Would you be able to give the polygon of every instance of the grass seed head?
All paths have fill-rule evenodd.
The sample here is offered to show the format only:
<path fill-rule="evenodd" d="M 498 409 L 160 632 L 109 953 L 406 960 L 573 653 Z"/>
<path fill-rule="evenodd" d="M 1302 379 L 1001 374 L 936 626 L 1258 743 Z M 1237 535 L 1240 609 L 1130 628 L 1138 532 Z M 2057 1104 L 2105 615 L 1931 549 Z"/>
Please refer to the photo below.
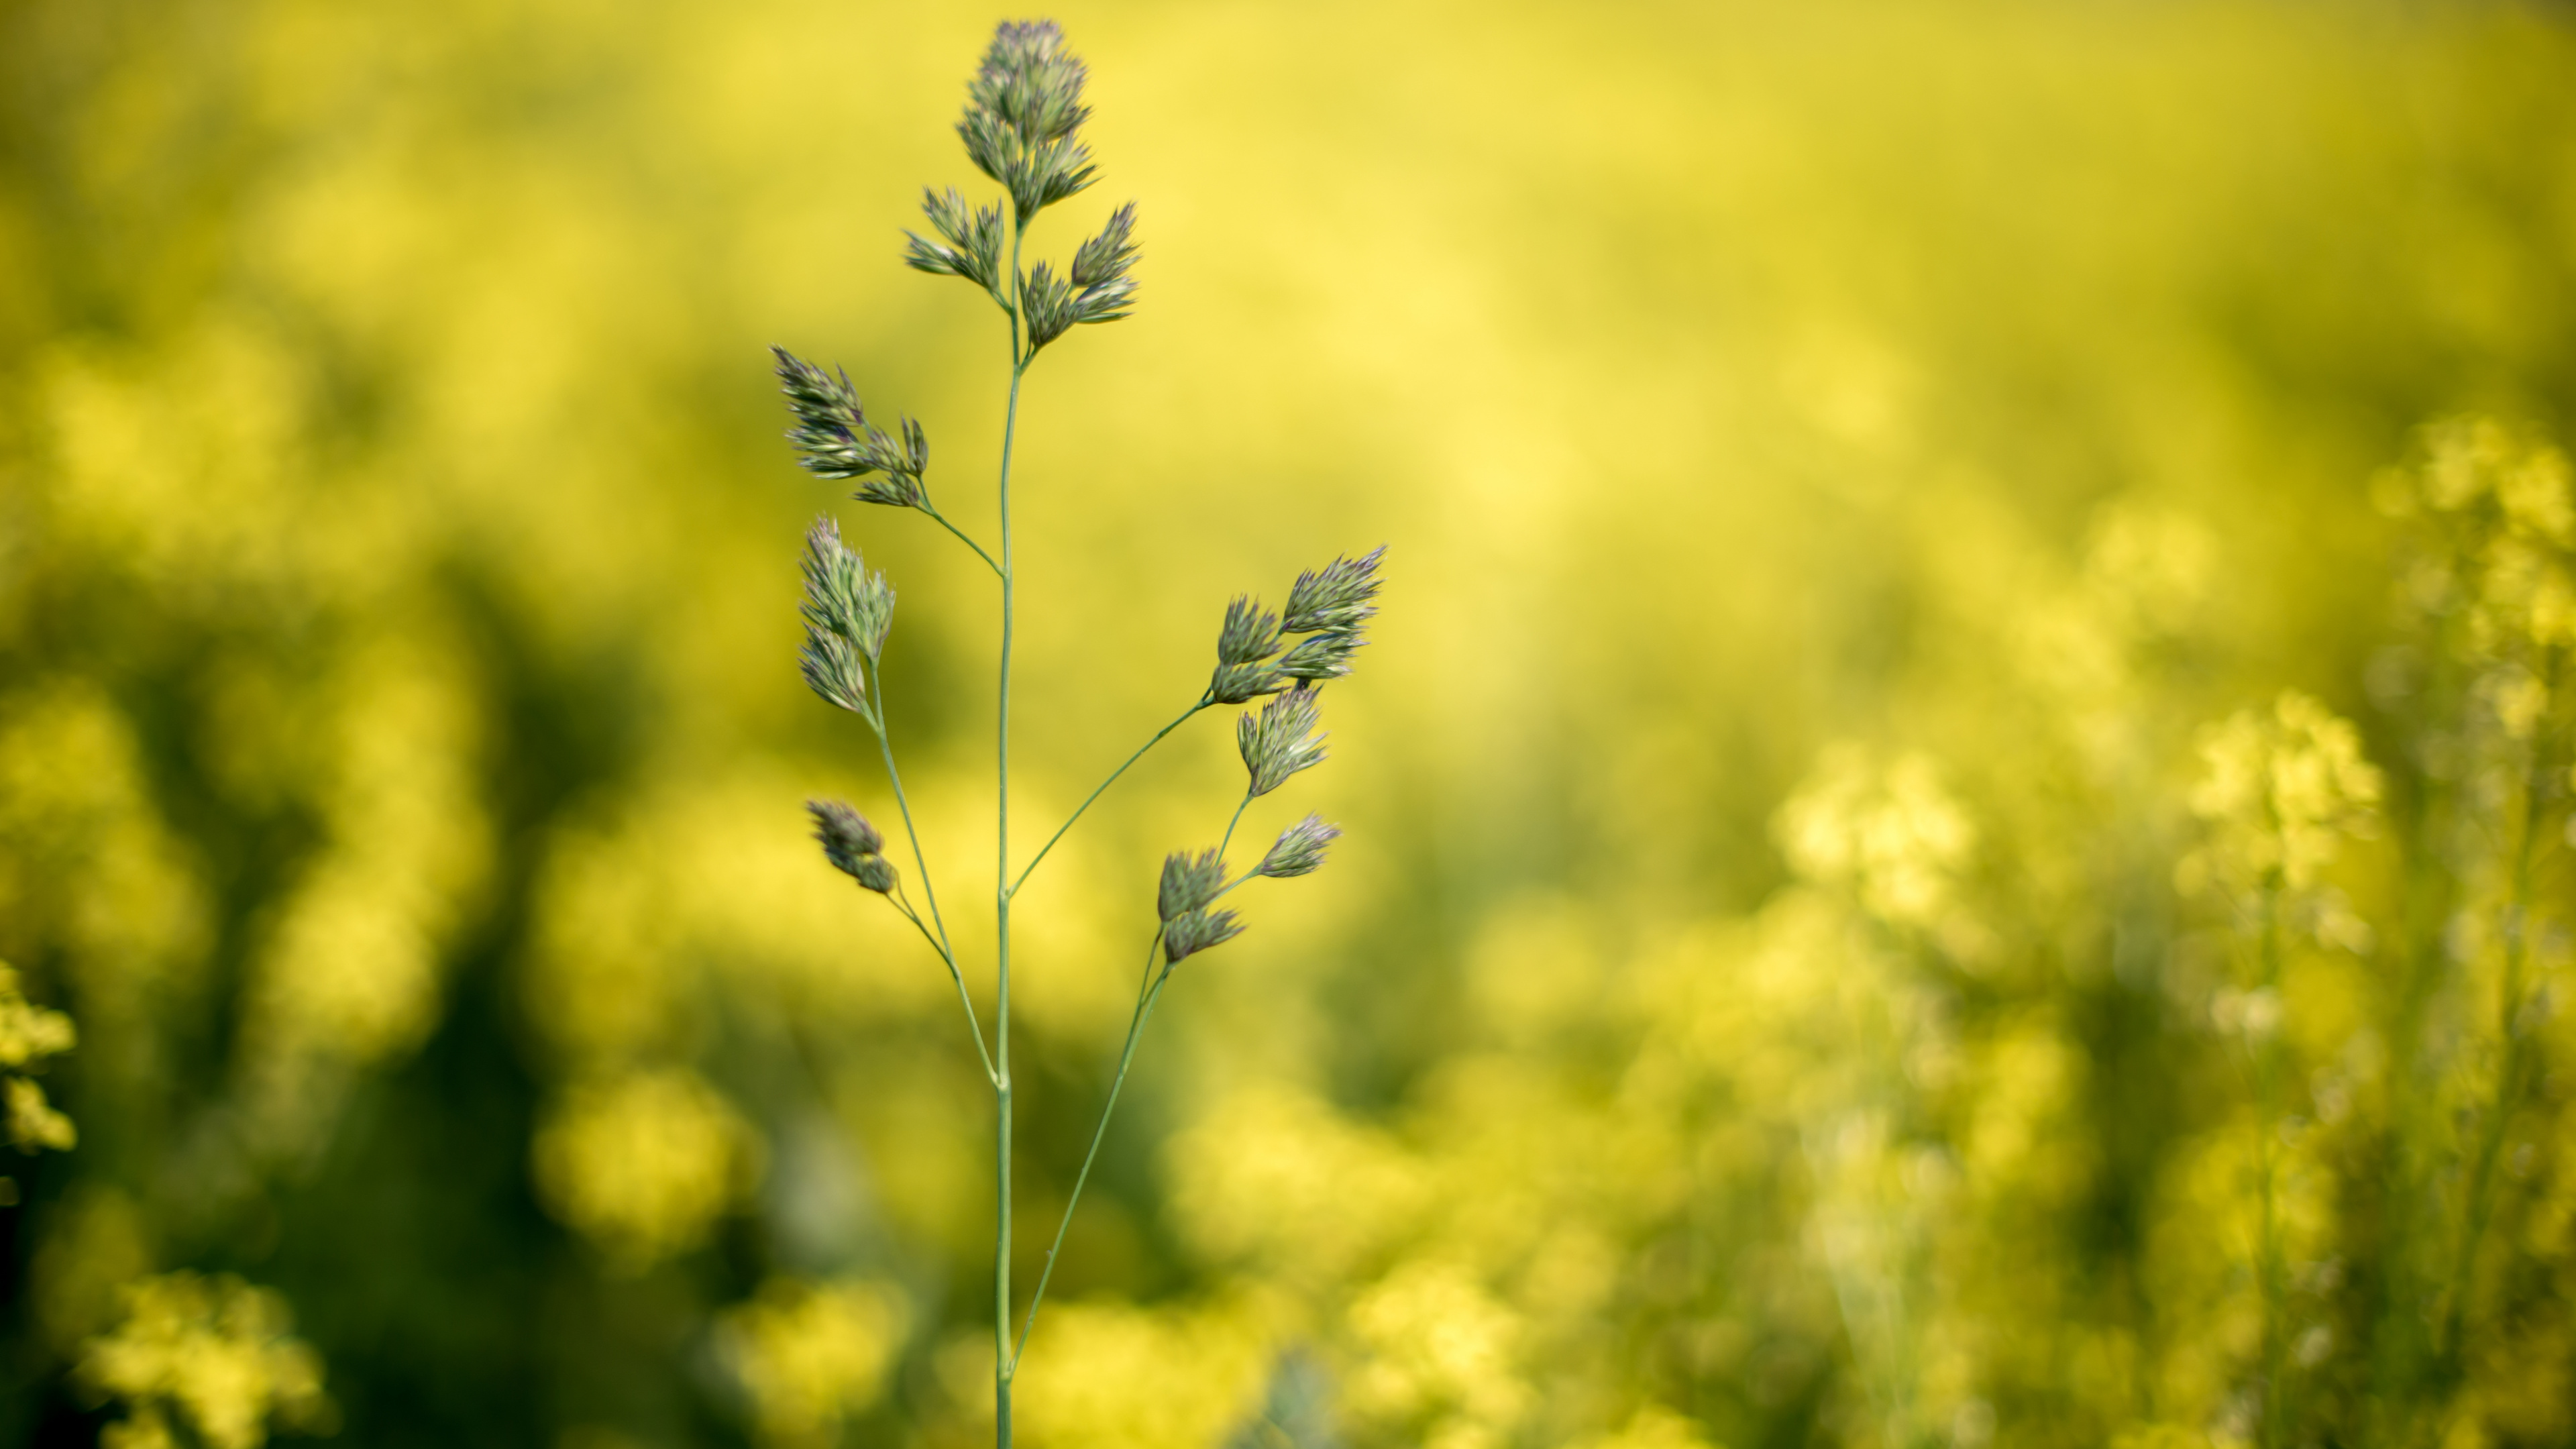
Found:
<path fill-rule="evenodd" d="M 1268 658 L 1278 650 L 1281 634 L 1278 616 L 1248 596 L 1239 596 L 1229 604 L 1218 642 L 1218 656 L 1221 664 L 1244 665 Z"/>
<path fill-rule="evenodd" d="M 1339 828 L 1323 821 L 1319 815 L 1310 814 L 1283 831 L 1255 870 L 1255 874 L 1271 878 L 1289 878 L 1310 874 L 1321 866 L 1327 846 L 1342 833 Z"/>
<path fill-rule="evenodd" d="M 969 210 L 965 199 L 954 187 L 938 193 L 925 188 L 923 210 L 941 240 L 935 241 L 907 231 L 906 265 L 927 273 L 962 277 L 989 291 L 996 290 L 1001 271 L 1002 215 L 998 205 Z"/>
<path fill-rule="evenodd" d="M 1183 959 L 1221 944 L 1242 933 L 1244 929 L 1233 912 L 1199 910 L 1164 923 L 1163 939 L 1167 966 L 1177 965 Z"/>
<path fill-rule="evenodd" d="M 815 838 L 821 843 L 828 863 L 857 881 L 863 888 L 882 894 L 892 889 L 896 877 L 893 869 L 881 854 L 883 842 L 880 833 L 855 808 L 837 800 L 809 800 L 808 808 L 815 824 Z"/>
<path fill-rule="evenodd" d="M 1352 671 L 1352 659 L 1367 640 L 1358 630 L 1337 631 L 1309 635 L 1288 651 L 1279 663 L 1279 672 L 1286 677 L 1314 683 L 1347 676 Z"/>
<path fill-rule="evenodd" d="M 1091 183 L 1094 169 L 1078 131 L 1090 114 L 1080 99 L 1087 73 L 1083 63 L 1064 48 L 1062 33 L 1052 20 L 1000 24 L 970 85 L 968 109 L 956 128 L 977 168 L 1011 192 L 1019 224 L 1024 224 L 1045 207 L 1080 192 Z"/>
<path fill-rule="evenodd" d="M 826 515 L 809 528 L 802 564 L 806 589 L 801 611 L 807 629 L 800 660 L 805 679 L 820 697 L 842 708 L 863 713 L 866 700 L 866 668 L 878 661 L 889 630 L 896 595 L 881 573 L 869 573 L 861 556 L 842 542 L 836 522 Z"/>
<path fill-rule="evenodd" d="M 1258 712 L 1242 715 L 1238 722 L 1238 747 L 1250 775 L 1249 794 L 1256 797 L 1269 793 L 1297 773 L 1321 763 L 1326 757 L 1322 738 L 1311 733 L 1320 718 L 1316 692 L 1311 685 L 1301 685 L 1267 701 Z"/>
<path fill-rule="evenodd" d="M 1199 853 L 1177 852 L 1168 855 L 1162 871 L 1158 894 L 1158 915 L 1167 923 L 1206 907 L 1223 887 L 1226 867 L 1217 850 L 1212 848 Z"/>
<path fill-rule="evenodd" d="M 926 497 L 921 478 L 927 467 L 927 441 L 916 421 L 906 418 L 899 423 L 900 440 L 870 423 L 845 372 L 827 372 L 776 346 L 777 372 L 797 425 L 787 435 L 805 469 L 824 479 L 865 479 L 852 498 L 860 501 L 908 507 L 919 507 Z"/>
<path fill-rule="evenodd" d="M 1291 591 L 1283 627 L 1289 633 L 1355 630 L 1376 612 L 1373 601 L 1381 585 L 1377 572 L 1385 550 L 1384 545 L 1356 559 L 1339 557 L 1322 569 L 1301 573 Z"/>
<path fill-rule="evenodd" d="M 1219 662 L 1208 688 L 1209 703 L 1239 704 L 1261 695 L 1276 693 L 1283 685 L 1282 670 L 1266 661 L 1279 650 L 1280 638 L 1279 617 L 1248 596 L 1238 596 L 1228 607 L 1217 647 Z"/>

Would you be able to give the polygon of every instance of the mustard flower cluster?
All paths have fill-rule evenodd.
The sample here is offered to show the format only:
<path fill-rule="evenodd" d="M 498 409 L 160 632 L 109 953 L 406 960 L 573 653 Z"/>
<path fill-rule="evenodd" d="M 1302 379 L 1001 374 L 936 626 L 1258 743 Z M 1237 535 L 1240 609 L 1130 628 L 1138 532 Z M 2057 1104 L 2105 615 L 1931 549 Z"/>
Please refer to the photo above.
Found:
<path fill-rule="evenodd" d="M 763 1164 L 757 1138 L 729 1104 L 694 1074 L 677 1068 L 633 1072 L 575 1086 L 540 1124 L 533 1149 L 537 1187 L 549 1207 L 599 1245 L 613 1268 L 631 1274 L 697 1242 L 738 1195 L 744 1182 L 758 1180 Z"/>
<path fill-rule="evenodd" d="M 88 1343 L 78 1370 L 83 1381 L 126 1406 L 129 1417 L 110 1427 L 102 1442 L 114 1449 L 173 1449 L 195 1441 L 214 1449 L 259 1449 L 274 1428 L 329 1433 L 337 1413 L 323 1389 L 322 1366 L 312 1349 L 294 1336 L 286 1304 L 277 1294 L 227 1275 L 204 1277 L 184 1272 L 141 1278 L 123 1289 L 124 1317 L 113 1331 Z M 181 1439 L 174 1426 L 183 1424 L 193 1439 Z"/>
<path fill-rule="evenodd" d="M 26 1002 L 15 970 L 0 963 L 0 1074 L 0 1091 L 5 1091 L 7 1130 L 12 1143 L 20 1152 L 30 1154 L 43 1150 L 68 1151 L 77 1144 L 77 1131 L 71 1120 L 52 1106 L 33 1074 L 42 1070 L 47 1059 L 71 1050 L 77 1037 L 69 1016 Z M 0 1177 L 0 1202 L 14 1197 L 14 1185 Z"/>
<path fill-rule="evenodd" d="M 2419 560 L 2406 588 L 2410 602 L 2429 613 L 2459 613 L 2467 627 L 2467 644 L 2479 654 L 2499 658 L 2576 644 L 2576 578 L 2570 575 L 2571 548 L 2576 546 L 2576 498 L 2571 498 L 2571 466 L 2566 454 L 2544 438 L 2491 417 L 2472 416 L 2443 420 L 2424 429 L 2421 459 L 2414 468 L 2385 476 L 2378 491 L 2384 508 L 2402 517 L 2421 516 L 2436 529 L 2442 546 Z"/>
<path fill-rule="evenodd" d="M 873 1407 L 883 1395 L 886 1376 L 904 1337 L 907 1315 L 902 1298 L 882 1285 L 858 1281 L 816 1283 L 773 1278 L 749 1301 L 719 1314 L 714 1330 L 716 1351 L 747 1397 L 760 1442 L 778 1449 L 819 1449 L 844 1442 L 846 1422 Z"/>
<path fill-rule="evenodd" d="M 1851 893 L 1866 912 L 1894 927 L 1933 930 L 1951 917 L 1977 839 L 1974 824 L 1944 786 L 1935 764 L 1922 753 L 1905 754 L 1881 767 L 1857 747 L 1829 750 L 1814 778 L 1781 809 L 1775 827 L 1784 854 L 1801 877 Z"/>
<path fill-rule="evenodd" d="M 2305 891 L 2314 887 L 2345 839 L 2369 830 L 2382 790 L 2380 772 L 2363 758 L 2358 731 L 2308 695 L 2287 690 L 2268 712 L 2240 711 L 2204 732 L 2199 746 L 2201 774 L 2189 793 L 2190 808 L 2209 827 L 2209 844 L 2185 860 L 2179 874 L 2187 887 L 2206 881 L 2243 898 L 2266 891 Z"/>

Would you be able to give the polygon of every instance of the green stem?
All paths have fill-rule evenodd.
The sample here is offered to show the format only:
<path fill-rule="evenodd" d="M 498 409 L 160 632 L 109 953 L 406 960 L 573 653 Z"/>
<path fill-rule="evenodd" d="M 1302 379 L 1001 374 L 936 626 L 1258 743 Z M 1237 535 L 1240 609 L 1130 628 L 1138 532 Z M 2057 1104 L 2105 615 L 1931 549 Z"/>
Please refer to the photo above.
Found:
<path fill-rule="evenodd" d="M 884 717 L 884 696 L 881 668 L 872 662 L 866 666 L 872 711 L 866 716 L 880 744 L 881 754 L 925 891 L 933 922 L 938 927 L 937 948 L 954 973 L 957 969 L 953 952 L 936 902 L 935 889 L 926 866 L 926 860 L 891 747 L 890 738 Z M 983 1040 L 979 1025 L 977 1032 L 979 1050 Z"/>
<path fill-rule="evenodd" d="M 937 510 L 925 497 L 919 505 L 920 510 L 947 529 L 985 561 L 998 577 L 1004 571 L 980 545 Z"/>
<path fill-rule="evenodd" d="M 1218 854 L 1221 861 L 1241 818 L 1253 797 L 1248 790 L 1246 795 L 1238 805 L 1230 818 L 1228 826 L 1220 844 Z"/>
<path fill-rule="evenodd" d="M 1009 893 L 1015 895 L 1037 866 L 1089 808 L 1119 778 L 1165 737 L 1200 711 L 1208 707 L 1211 701 L 1204 697 L 1159 730 L 1104 779 L 1049 838 L 1009 887 Z"/>
<path fill-rule="evenodd" d="M 2493 1099 L 2481 1128 L 2474 1165 L 2465 1193 L 2461 1239 L 2454 1262 L 2441 1339 L 2437 1347 L 2437 1360 L 2454 1366 L 2461 1351 L 2476 1254 L 2494 1208 L 2494 1177 L 2526 1064 L 2527 1034 L 2519 1030 L 2531 921 L 2531 880 L 2538 833 L 2536 824 L 2550 767 L 2540 741 L 2535 737 L 2526 766 L 2508 902 L 2498 1020 L 2503 1051 Z M 2554 693 L 2558 672 L 2554 651 L 2543 680 Z"/>
<path fill-rule="evenodd" d="M 891 902 L 912 923 L 948 966 L 963 1008 L 968 1016 L 982 1066 L 989 1080 L 996 1080 L 994 1063 L 987 1049 L 980 1022 L 953 956 L 901 896 L 899 882 L 896 894 L 889 896 Z"/>
<path fill-rule="evenodd" d="M 1015 614 L 1014 555 L 1010 483 L 1020 386 L 1028 364 L 1021 317 L 1015 306 L 1011 311 L 1013 361 L 998 482 L 1001 549 L 1002 622 L 997 707 L 997 855 L 996 898 L 997 942 L 996 1200 L 995 1297 L 996 1449 L 1009 1449 L 1012 1441 L 1011 1391 L 1014 1366 L 1010 1338 L 1012 1234 L 1012 1082 L 1010 1064 L 1011 904 L 1008 831 L 1010 706 Z M 1017 286 L 1026 218 L 1015 219 L 1010 275 Z"/>
<path fill-rule="evenodd" d="M 1024 1350 L 1077 1205 L 1105 1135 L 1142 1034 L 1170 974 L 1168 968 L 1141 993 L 1131 1019 L 1116 1071 L 1084 1160 L 1070 1194 L 1025 1315 L 1021 1332 L 1011 1354 L 1014 1367 Z M 1162 939 L 1159 928 L 1149 949 L 1145 968 L 1150 976 L 1153 956 Z"/>
<path fill-rule="evenodd" d="M 2441 1300 L 2449 1250 L 2443 1210 L 2448 1193 L 2440 1163 L 2450 1137 L 2433 1093 L 2418 1088 L 2440 1072 L 2449 1049 L 2427 1032 L 2449 959 L 2447 926 L 2458 910 L 2459 877 L 2443 863 L 2448 844 L 2459 830 L 2459 786 L 2422 773 L 2408 826 L 2404 879 L 2405 942 L 2399 988 L 2388 1018 L 2389 1139 L 2382 1158 L 2383 1199 L 2388 1205 L 2381 1255 L 2389 1279 L 2371 1334 L 2372 1408 L 2361 1443 L 2373 1446 L 2414 1446 L 2425 1401 L 2435 1388 L 2443 1319 L 2423 1306 Z M 2459 705 L 2464 687 L 2460 660 L 2467 654 L 2464 611 L 2445 614 L 2428 652 L 2432 665 L 2412 750 L 2423 750 L 2421 734 Z M 2449 560 L 2455 568 L 2467 569 L 2472 560 L 2455 551 Z"/>
<path fill-rule="evenodd" d="M 2281 886 L 2275 881 L 2267 883 L 2263 898 L 2260 951 L 2260 985 L 2272 1018 L 2255 1048 L 2257 1088 L 2257 1163 L 2259 1197 L 2258 1280 L 2263 1309 L 2261 1348 L 2263 1388 L 2258 1440 L 2267 1449 L 2276 1444 L 2283 1419 L 2284 1385 L 2281 1380 L 2283 1338 L 2280 1248 L 2277 1234 L 2274 1150 L 2277 1116 L 2275 1097 L 2279 1034 L 2283 1027 L 2279 1000 L 2280 948 L 2279 925 Z"/>
<path fill-rule="evenodd" d="M 864 715 L 879 742 L 882 759 L 899 809 L 936 930 L 935 936 L 906 901 L 896 900 L 897 908 L 920 930 L 948 970 L 968 1019 L 981 1063 L 988 1079 L 995 1077 L 994 1063 L 937 906 L 935 890 L 890 743 L 884 716 L 884 696 L 881 670 L 872 662 L 866 665 L 871 708 Z"/>
<path fill-rule="evenodd" d="M 1009 1363 L 1014 1369 L 1030 1333 L 1076 1207 L 1103 1140 L 1144 1029 L 1172 972 L 1168 964 L 1159 975 L 1153 975 L 1153 959 L 1164 938 L 1159 926 L 1149 945 L 1139 995 L 1109 1092 L 1050 1247 Z M 1209 900 L 1211 904 L 1256 877 L 1252 871 L 1222 885 Z M 1238 821 L 1250 795 L 1234 811 Z M 1231 822 L 1227 833 L 1229 841 L 1233 827 Z"/>

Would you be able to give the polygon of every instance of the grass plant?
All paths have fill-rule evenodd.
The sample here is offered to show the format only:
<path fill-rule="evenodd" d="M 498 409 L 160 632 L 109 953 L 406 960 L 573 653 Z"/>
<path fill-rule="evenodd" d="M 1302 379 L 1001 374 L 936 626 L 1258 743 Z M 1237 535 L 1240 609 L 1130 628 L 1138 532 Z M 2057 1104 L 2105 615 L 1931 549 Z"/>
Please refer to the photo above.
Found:
<path fill-rule="evenodd" d="M 974 206 L 955 188 L 924 191 L 929 234 L 908 233 L 906 265 L 980 287 L 1005 317 L 1009 350 L 1008 386 L 998 479 L 999 546 L 990 551 L 935 507 L 926 480 L 930 456 L 923 426 L 906 416 L 891 433 L 872 422 L 848 377 L 775 348 L 777 373 L 797 425 L 788 435 L 806 469 L 822 479 L 859 482 L 853 500 L 923 513 L 973 551 L 993 573 L 1001 596 L 995 747 L 994 1019 L 988 1035 L 940 906 L 887 725 L 882 659 L 896 592 L 842 537 L 835 519 L 820 517 L 806 536 L 803 677 L 821 699 L 860 718 L 873 734 L 922 893 L 916 909 L 876 827 L 840 800 L 808 804 L 827 862 L 901 913 L 940 961 L 953 981 L 994 1106 L 993 1392 L 996 1445 L 1013 1443 L 1013 1384 L 1073 1218 L 1153 1010 L 1182 962 L 1240 935 L 1244 923 L 1220 903 L 1251 881 L 1311 874 L 1340 831 L 1312 814 L 1285 829 L 1252 867 L 1236 874 L 1225 857 L 1248 805 L 1326 759 L 1318 706 L 1322 686 L 1349 673 L 1375 606 L 1383 548 L 1300 574 L 1279 613 L 1244 595 L 1228 605 L 1218 632 L 1216 667 L 1198 698 L 1117 765 L 1015 870 L 1010 815 L 1017 546 L 1011 488 L 1022 384 L 1041 352 L 1076 328 L 1124 319 L 1135 305 L 1135 204 L 1122 205 L 1061 269 L 1022 254 L 1039 214 L 1094 184 L 1096 170 L 1084 135 L 1086 71 L 1052 20 L 1001 23 L 973 77 L 958 132 L 975 167 L 1004 190 L 1001 200 Z M 1097 800 L 1152 748 L 1203 710 L 1260 702 L 1236 727 L 1247 782 L 1216 846 L 1166 857 L 1135 999 L 1113 1077 L 1034 1289 L 1016 1313 L 1012 1281 L 1015 1084 L 1011 1042 L 1013 902 L 1041 863 Z"/>

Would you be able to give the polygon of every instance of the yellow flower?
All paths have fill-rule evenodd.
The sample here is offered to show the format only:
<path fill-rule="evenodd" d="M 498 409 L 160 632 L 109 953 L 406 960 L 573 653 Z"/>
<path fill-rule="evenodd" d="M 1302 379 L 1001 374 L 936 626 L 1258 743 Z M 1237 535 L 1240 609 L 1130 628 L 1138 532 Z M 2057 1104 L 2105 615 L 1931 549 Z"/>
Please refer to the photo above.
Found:
<path fill-rule="evenodd" d="M 780 1446 L 830 1445 L 840 1442 L 844 1421 L 871 1408 L 881 1396 L 886 1369 L 901 1344 L 907 1315 L 899 1295 L 880 1285 L 858 1282 L 812 1284 L 776 1278 L 764 1284 L 755 1300 L 722 1313 L 717 1330 L 718 1353 L 746 1392 L 762 1442 Z"/>
<path fill-rule="evenodd" d="M 2191 874 L 2212 875 L 2228 890 L 2248 892 L 2268 886 L 2297 890 L 2312 887 L 2344 837 L 2364 832 L 2381 795 L 2380 773 L 2362 757 L 2357 730 L 2309 696 L 2287 690 L 2267 715 L 2243 710 L 2204 732 L 2201 743 L 2203 773 L 2189 795 L 2190 809 L 2210 826 L 2210 844 L 2192 865 Z"/>
<path fill-rule="evenodd" d="M 291 1317 L 281 1296 L 227 1275 L 206 1278 L 182 1272 L 140 1279 L 124 1288 L 125 1318 L 113 1332 L 87 1343 L 79 1371 L 89 1383 L 131 1406 L 132 1414 L 113 1439 L 129 1449 L 150 1449 L 173 1442 L 163 1415 L 174 1411 L 210 1449 L 255 1449 L 267 1441 L 269 1426 L 328 1430 L 334 1410 L 322 1387 L 322 1366 L 314 1350 L 291 1334 Z"/>
<path fill-rule="evenodd" d="M 639 1271 L 701 1242 L 717 1218 L 759 1174 L 758 1148 L 749 1127 L 711 1087 L 684 1069 L 638 1071 L 616 1079 L 576 1086 L 539 1129 L 534 1149 L 537 1184 L 548 1209 L 593 1240 L 622 1271 Z"/>

